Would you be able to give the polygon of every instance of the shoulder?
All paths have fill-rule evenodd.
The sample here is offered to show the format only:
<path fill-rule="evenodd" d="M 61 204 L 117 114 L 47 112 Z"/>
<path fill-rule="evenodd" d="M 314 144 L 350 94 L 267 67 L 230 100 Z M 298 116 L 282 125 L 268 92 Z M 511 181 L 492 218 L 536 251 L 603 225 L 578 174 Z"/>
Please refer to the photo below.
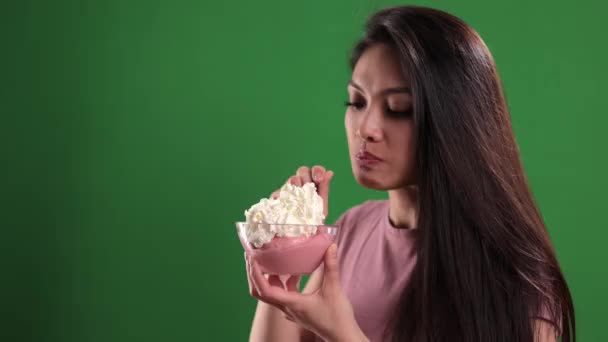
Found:
<path fill-rule="evenodd" d="M 555 325 L 555 323 L 548 321 L 542 318 L 533 320 L 533 327 L 534 331 L 535 341 L 544 342 L 556 342 L 561 334 L 560 326 Z"/>
<path fill-rule="evenodd" d="M 537 330 L 535 334 L 540 335 L 552 336 L 554 335 L 561 336 L 563 327 L 562 325 L 561 308 L 559 305 L 552 306 L 544 302 L 543 302 L 539 311 L 537 315 L 531 315 L 534 321 L 534 325 Z M 541 341 L 545 341 L 545 339 L 541 339 Z M 549 334 L 550 331 L 553 334 Z"/>
<path fill-rule="evenodd" d="M 387 201 L 375 200 L 367 200 L 367 201 L 352 207 L 343 213 L 336 222 L 335 225 L 339 227 L 337 239 L 338 244 L 346 242 L 344 241 L 354 239 L 356 235 L 362 235 L 360 234 L 350 234 L 355 231 L 362 233 L 369 229 L 374 229 L 374 224 L 369 224 L 371 220 L 376 223 L 376 219 L 384 206 L 386 205 Z"/>
<path fill-rule="evenodd" d="M 356 244 L 357 237 L 365 235 L 361 229 L 373 229 L 372 226 L 365 224 L 370 218 L 375 216 L 374 213 L 378 213 L 385 201 L 373 200 L 368 200 L 346 210 L 336 221 L 334 225 L 339 227 L 335 242 L 338 244 L 338 252 L 342 259 L 347 250 L 350 250 L 354 243 Z M 359 234 L 354 234 L 356 230 Z"/>

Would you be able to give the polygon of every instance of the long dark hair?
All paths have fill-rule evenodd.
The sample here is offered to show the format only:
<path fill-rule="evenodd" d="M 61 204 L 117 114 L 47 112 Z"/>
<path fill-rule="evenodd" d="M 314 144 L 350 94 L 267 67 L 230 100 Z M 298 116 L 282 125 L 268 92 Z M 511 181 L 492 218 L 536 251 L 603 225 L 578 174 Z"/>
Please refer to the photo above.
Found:
<path fill-rule="evenodd" d="M 411 284 L 405 289 L 387 330 L 387 338 L 396 341 L 506 341 L 534 341 L 534 319 L 541 317 L 555 324 L 564 341 L 576 341 L 573 303 L 566 281 L 561 271 L 544 223 L 527 180 L 514 136 L 507 106 L 493 57 L 477 32 L 459 18 L 438 10 L 416 6 L 401 6 L 380 10 L 369 19 L 364 36 L 354 47 L 351 59 L 351 69 L 369 46 L 380 43 L 390 45 L 398 56 L 404 73 L 408 76 L 413 98 L 413 118 L 416 130 L 419 201 L 418 226 L 422 234 L 418 249 L 418 262 L 413 274 Z"/>

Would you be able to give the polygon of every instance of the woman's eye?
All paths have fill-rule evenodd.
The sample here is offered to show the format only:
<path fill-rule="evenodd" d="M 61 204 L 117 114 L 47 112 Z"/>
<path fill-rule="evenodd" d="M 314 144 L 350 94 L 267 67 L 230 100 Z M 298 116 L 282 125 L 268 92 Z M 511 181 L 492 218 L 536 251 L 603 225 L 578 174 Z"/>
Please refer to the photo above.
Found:
<path fill-rule="evenodd" d="M 388 115 L 388 116 L 396 118 L 403 118 L 408 117 L 412 114 L 412 110 L 411 109 L 402 111 L 403 110 L 393 110 L 389 108 L 387 108 L 386 111 Z"/>
<path fill-rule="evenodd" d="M 364 102 L 357 101 L 349 102 L 351 101 L 346 101 L 344 106 L 351 107 L 356 110 L 361 110 L 366 107 Z"/>

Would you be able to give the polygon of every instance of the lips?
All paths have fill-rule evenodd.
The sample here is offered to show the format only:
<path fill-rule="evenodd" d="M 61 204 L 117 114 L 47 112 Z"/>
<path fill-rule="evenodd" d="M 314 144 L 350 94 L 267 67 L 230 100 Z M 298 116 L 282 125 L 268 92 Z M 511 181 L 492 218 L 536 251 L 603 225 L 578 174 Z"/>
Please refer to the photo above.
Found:
<path fill-rule="evenodd" d="M 363 170 L 368 170 L 383 161 L 382 159 L 369 152 L 365 151 L 362 151 L 356 154 L 356 160 L 359 166 L 363 168 Z"/>
<path fill-rule="evenodd" d="M 359 151 L 361 152 L 357 153 L 356 158 L 357 160 L 366 161 L 374 161 L 378 162 L 382 161 L 382 159 L 367 151 Z"/>

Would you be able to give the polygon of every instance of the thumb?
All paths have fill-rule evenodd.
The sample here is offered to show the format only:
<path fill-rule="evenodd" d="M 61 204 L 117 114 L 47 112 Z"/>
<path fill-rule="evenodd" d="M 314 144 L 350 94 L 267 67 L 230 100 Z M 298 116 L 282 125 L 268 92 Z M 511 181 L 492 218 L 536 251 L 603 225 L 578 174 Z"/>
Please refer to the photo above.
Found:
<path fill-rule="evenodd" d="M 330 185 L 330 183 L 334 175 L 334 171 L 327 171 L 323 177 L 323 179 L 318 185 L 318 191 L 319 196 L 323 198 L 324 208 L 324 214 L 326 218 L 328 214 L 329 191 Z"/>
<path fill-rule="evenodd" d="M 333 243 L 327 250 L 325 254 L 324 262 L 325 266 L 324 277 L 326 285 L 332 285 L 337 284 L 338 286 L 340 281 L 339 272 L 339 267 L 337 255 L 337 244 Z"/>

